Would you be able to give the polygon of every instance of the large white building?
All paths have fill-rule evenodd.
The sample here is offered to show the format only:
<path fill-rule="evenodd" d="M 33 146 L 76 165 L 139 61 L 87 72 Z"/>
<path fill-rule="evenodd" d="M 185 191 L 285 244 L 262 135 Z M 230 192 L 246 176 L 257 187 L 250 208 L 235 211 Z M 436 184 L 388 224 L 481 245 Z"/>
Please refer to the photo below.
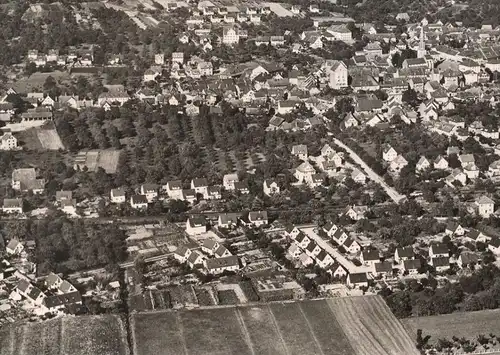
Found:
<path fill-rule="evenodd" d="M 224 27 L 223 32 L 222 43 L 228 45 L 233 45 L 238 43 L 240 38 L 238 31 L 236 28 L 228 26 L 229 27 Z"/>
<path fill-rule="evenodd" d="M 0 138 L 0 150 L 13 150 L 17 148 L 17 139 L 9 132 L 5 132 Z"/>
<path fill-rule="evenodd" d="M 326 62 L 324 66 L 329 79 L 329 84 L 330 88 L 335 89 L 339 89 L 348 87 L 348 71 L 347 67 L 344 62 L 340 61 L 334 61 L 330 60 Z"/>

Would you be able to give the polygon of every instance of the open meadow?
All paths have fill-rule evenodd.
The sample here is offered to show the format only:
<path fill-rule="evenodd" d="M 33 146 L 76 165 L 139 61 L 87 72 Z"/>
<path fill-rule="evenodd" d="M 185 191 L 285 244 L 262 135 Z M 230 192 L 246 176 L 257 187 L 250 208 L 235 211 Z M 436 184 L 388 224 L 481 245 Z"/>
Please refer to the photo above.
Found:
<path fill-rule="evenodd" d="M 332 355 L 418 355 L 414 343 L 401 324 L 393 315 L 379 296 L 296 302 L 273 303 L 266 305 L 216 308 L 176 312 L 166 311 L 133 314 L 132 319 L 134 353 L 138 355 L 156 354 L 161 355 L 185 354 L 224 355 L 240 354 L 307 355 L 325 354 Z"/>
<path fill-rule="evenodd" d="M 490 310 L 471 312 L 465 312 L 441 315 L 433 316 L 407 318 L 402 320 L 405 327 L 412 337 L 416 339 L 417 330 L 422 328 L 423 336 L 431 335 L 429 342 L 433 344 L 439 339 L 444 338 L 451 340 L 453 336 L 460 338 L 464 337 L 469 340 L 475 340 L 479 334 L 486 335 L 493 334 L 500 338 L 500 309 Z"/>
<path fill-rule="evenodd" d="M 39 323 L 28 323 L 24 325 L 7 327 L 0 330 L 0 355 L 49 355 L 58 354 L 87 355 L 128 355 L 129 351 L 126 340 L 126 335 L 123 322 L 119 317 L 108 315 L 106 316 L 87 316 L 59 318 Z"/>

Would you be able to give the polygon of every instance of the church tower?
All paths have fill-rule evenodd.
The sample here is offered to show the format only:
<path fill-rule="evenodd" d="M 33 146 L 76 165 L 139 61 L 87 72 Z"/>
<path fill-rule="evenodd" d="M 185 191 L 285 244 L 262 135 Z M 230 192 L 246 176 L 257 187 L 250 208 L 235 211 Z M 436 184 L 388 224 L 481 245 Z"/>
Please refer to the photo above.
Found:
<path fill-rule="evenodd" d="M 424 35 L 424 31 L 423 26 L 421 26 L 420 41 L 419 46 L 417 52 L 417 58 L 424 58 L 426 54 L 425 41 Z"/>

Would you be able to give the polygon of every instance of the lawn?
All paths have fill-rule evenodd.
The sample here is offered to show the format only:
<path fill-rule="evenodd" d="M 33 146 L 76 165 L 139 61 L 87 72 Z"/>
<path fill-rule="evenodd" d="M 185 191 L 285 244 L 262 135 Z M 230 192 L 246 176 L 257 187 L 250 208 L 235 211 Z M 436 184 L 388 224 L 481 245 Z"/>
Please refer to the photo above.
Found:
<path fill-rule="evenodd" d="M 424 336 L 431 335 L 430 343 L 434 343 L 441 338 L 445 338 L 449 340 L 454 336 L 460 338 L 464 337 L 470 340 L 476 340 L 479 334 L 488 335 L 491 333 L 500 337 L 500 310 L 491 310 L 472 312 L 457 313 L 435 316 L 407 318 L 402 320 L 405 327 L 414 340 L 418 329 L 422 329 Z"/>

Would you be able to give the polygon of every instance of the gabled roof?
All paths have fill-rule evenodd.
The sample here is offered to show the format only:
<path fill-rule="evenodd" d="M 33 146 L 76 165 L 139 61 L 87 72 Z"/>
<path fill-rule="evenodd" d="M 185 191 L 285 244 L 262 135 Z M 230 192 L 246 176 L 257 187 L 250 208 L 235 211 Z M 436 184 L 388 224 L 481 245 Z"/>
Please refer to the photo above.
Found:
<path fill-rule="evenodd" d="M 433 266 L 435 267 L 450 266 L 449 257 L 436 257 L 431 260 Z"/>
<path fill-rule="evenodd" d="M 480 205 L 487 204 L 494 204 L 494 201 L 489 198 L 488 197 L 483 195 L 475 202 Z"/>
<path fill-rule="evenodd" d="M 449 253 L 449 250 L 448 246 L 442 243 L 435 243 L 430 246 L 430 250 L 432 250 L 433 254 L 445 254 Z"/>
<path fill-rule="evenodd" d="M 198 187 L 207 187 L 208 185 L 208 180 L 205 178 L 196 178 L 192 180 L 192 183 L 195 188 Z"/>
<path fill-rule="evenodd" d="M 368 281 L 368 278 L 366 273 L 350 273 L 348 276 L 351 283 L 364 283 Z"/>
<path fill-rule="evenodd" d="M 210 259 L 206 260 L 206 265 L 207 269 L 211 270 L 212 269 L 225 268 L 235 266 L 239 266 L 239 261 L 237 256 L 233 255 L 227 257 Z"/>
<path fill-rule="evenodd" d="M 380 258 L 380 256 L 378 250 L 371 250 L 369 251 L 363 251 L 362 255 L 364 261 L 368 261 L 379 260 Z"/>
<path fill-rule="evenodd" d="M 411 270 L 418 269 L 421 267 L 421 263 L 420 259 L 415 259 L 411 260 L 405 260 L 403 263 L 404 269 L 407 270 Z"/>
<path fill-rule="evenodd" d="M 411 247 L 398 248 L 396 249 L 399 257 L 410 258 L 414 257 L 414 251 L 412 247 L 410 246 Z"/>
<path fill-rule="evenodd" d="M 378 273 L 387 273 L 392 272 L 392 263 L 388 261 L 383 261 L 385 262 L 379 262 L 374 264 L 375 268 L 375 271 Z"/>
<path fill-rule="evenodd" d="M 317 245 L 314 241 L 310 241 L 308 245 L 305 249 L 309 251 L 310 252 L 312 252 L 317 246 Z"/>
<path fill-rule="evenodd" d="M 475 254 L 471 252 L 464 252 L 460 254 L 459 259 L 461 260 L 462 264 L 466 265 L 473 264 L 477 264 L 479 260 L 479 257 Z"/>

